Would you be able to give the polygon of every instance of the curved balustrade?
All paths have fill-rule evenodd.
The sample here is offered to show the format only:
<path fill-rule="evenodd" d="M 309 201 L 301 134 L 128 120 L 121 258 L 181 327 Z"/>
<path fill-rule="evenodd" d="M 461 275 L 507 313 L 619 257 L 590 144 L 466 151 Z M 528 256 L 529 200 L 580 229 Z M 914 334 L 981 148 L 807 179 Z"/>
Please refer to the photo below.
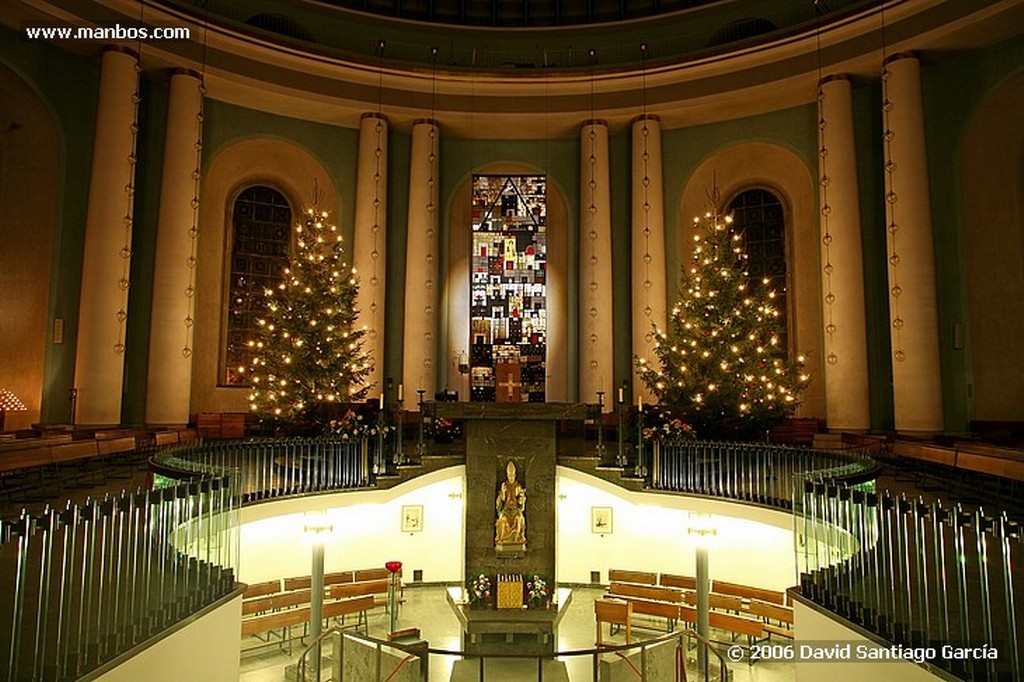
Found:
<path fill-rule="evenodd" d="M 237 473 L 238 492 L 243 502 L 251 502 L 277 497 L 340 489 L 364 487 L 372 484 L 374 476 L 385 469 L 385 454 L 384 439 L 376 437 L 347 440 L 336 438 L 301 438 L 200 442 L 171 447 L 162 451 L 151 460 L 155 472 L 173 479 L 187 478 L 194 474 Z"/>
<path fill-rule="evenodd" d="M 228 477 L 212 477 L 154 491 L 131 492 L 62 509 L 48 509 L 38 518 L 25 513 L 16 521 L 3 523 L 0 551 L 0 571 L 6 576 L 0 583 L 0 632 L 8 633 L 0 642 L 0 669 L 8 680 L 75 680 L 234 591 L 238 557 L 237 500 Z"/>
<path fill-rule="evenodd" d="M 878 494 L 827 483 L 806 481 L 802 486 L 795 522 L 801 592 L 806 598 L 898 645 L 933 648 L 927 660 L 966 680 L 1020 680 L 1024 645 L 1016 623 L 1024 613 L 1024 578 L 1012 568 L 1024 559 L 1021 527 L 1003 513 L 993 518 L 982 511 L 966 512 L 959 504 L 949 508 L 885 492 Z M 963 661 L 943 655 L 943 645 L 974 648 L 979 657 Z"/>
<path fill-rule="evenodd" d="M 794 504 L 794 493 L 800 490 L 804 480 L 868 480 L 877 470 L 876 462 L 863 450 L 823 450 L 767 444 L 693 441 L 655 441 L 648 446 L 650 453 L 643 458 L 650 462 L 650 471 L 645 464 L 641 464 L 641 472 L 649 475 L 649 485 L 655 489 L 725 498 L 789 509 Z"/>
<path fill-rule="evenodd" d="M 467 663 L 473 668 L 473 678 L 482 682 L 507 679 L 509 668 L 526 672 L 535 671 L 537 681 L 565 679 L 565 668 L 572 668 L 571 680 L 603 680 L 613 674 L 607 669 L 617 667 L 628 668 L 627 676 L 640 682 L 674 675 L 674 679 L 728 682 L 731 675 L 727 662 L 715 645 L 692 630 L 684 629 L 635 643 L 544 654 L 496 654 L 480 655 L 430 647 L 425 644 L 403 644 L 386 641 L 335 627 L 326 631 L 317 639 L 309 643 L 300 656 L 297 668 L 297 679 L 338 682 L 379 682 L 428 680 L 428 671 L 441 667 L 445 670 L 456 662 Z M 687 654 L 695 648 L 710 652 L 707 668 L 701 675 Z M 327 657 L 327 665 L 319 666 L 307 660 L 313 651 Z"/>

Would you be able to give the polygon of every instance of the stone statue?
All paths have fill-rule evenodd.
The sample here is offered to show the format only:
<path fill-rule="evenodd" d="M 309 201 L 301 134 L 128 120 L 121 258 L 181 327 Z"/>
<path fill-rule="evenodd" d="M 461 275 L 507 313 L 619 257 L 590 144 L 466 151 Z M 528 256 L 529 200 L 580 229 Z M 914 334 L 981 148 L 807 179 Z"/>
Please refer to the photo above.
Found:
<path fill-rule="evenodd" d="M 509 461 L 506 468 L 507 480 L 503 482 L 496 500 L 497 519 L 495 525 L 495 546 L 512 545 L 525 547 L 526 542 L 524 513 L 526 498 L 526 489 L 516 479 L 516 468 L 514 462 Z"/>

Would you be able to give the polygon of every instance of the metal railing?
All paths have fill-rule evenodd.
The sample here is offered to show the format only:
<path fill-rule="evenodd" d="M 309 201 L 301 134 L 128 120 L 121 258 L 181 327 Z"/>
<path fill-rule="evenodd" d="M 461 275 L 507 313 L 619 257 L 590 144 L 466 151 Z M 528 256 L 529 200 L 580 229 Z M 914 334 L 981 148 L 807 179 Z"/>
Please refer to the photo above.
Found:
<path fill-rule="evenodd" d="M 127 493 L 60 509 L 47 509 L 40 517 L 24 513 L 15 522 L 4 522 L 0 536 L 0 570 L 10 577 L 0 581 L 0 632 L 5 633 L 0 646 L 4 679 L 56 680 L 77 679 L 234 591 L 238 557 L 237 504 L 230 478 L 212 477 L 158 490 Z"/>
<path fill-rule="evenodd" d="M 151 461 L 155 471 L 173 479 L 188 478 L 193 474 L 206 475 L 231 471 L 238 481 L 238 492 L 243 502 L 253 502 L 282 496 L 297 495 L 333 490 L 372 486 L 374 476 L 385 471 L 385 438 L 372 436 L 353 440 L 337 438 L 298 438 L 200 442 L 170 447 L 157 454 Z"/>
<path fill-rule="evenodd" d="M 947 508 L 938 502 L 928 503 L 901 495 L 863 491 L 829 483 L 806 481 L 802 486 L 795 521 L 798 569 L 802 594 L 822 607 L 866 628 L 894 644 L 933 649 L 927 660 L 966 680 L 1020 679 L 1024 647 L 1016 622 L 1024 615 L 1024 581 L 1014 569 L 1024 557 L 1020 526 L 1003 513 L 993 517 L 983 511 L 967 512 L 960 504 Z M 945 644 L 953 652 L 969 646 L 972 655 L 966 660 L 943 653 Z"/>
<path fill-rule="evenodd" d="M 516 679 L 565 679 L 566 670 L 572 669 L 571 680 L 608 680 L 616 667 L 628 668 L 632 679 L 642 682 L 674 675 L 676 680 L 700 680 L 704 682 L 729 682 L 731 672 L 725 659 L 714 644 L 688 629 L 678 630 L 652 639 L 626 644 L 544 654 L 470 654 L 466 652 L 432 648 L 426 643 L 404 644 L 377 639 L 346 629 L 332 627 L 308 644 L 299 657 L 296 678 L 304 682 L 427 682 L 431 679 L 448 679 L 453 665 L 461 665 L 471 668 L 470 674 L 479 682 L 508 680 L 511 669 L 517 673 Z M 709 661 L 715 661 L 701 675 L 691 657 L 698 650 L 710 651 Z M 325 658 L 311 663 L 309 657 L 318 653 Z"/>
<path fill-rule="evenodd" d="M 788 509 L 792 509 L 796 491 L 800 490 L 804 481 L 868 479 L 878 466 L 865 450 L 825 450 L 759 443 L 739 443 L 684 440 L 680 441 L 655 441 L 646 443 L 642 451 L 639 468 L 653 489 L 724 498 Z"/>

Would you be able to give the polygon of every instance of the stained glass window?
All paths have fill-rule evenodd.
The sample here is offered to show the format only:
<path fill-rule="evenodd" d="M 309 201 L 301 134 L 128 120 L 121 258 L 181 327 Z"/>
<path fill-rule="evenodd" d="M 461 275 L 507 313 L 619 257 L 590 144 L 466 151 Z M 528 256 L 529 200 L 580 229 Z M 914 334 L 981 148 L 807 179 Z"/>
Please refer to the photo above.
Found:
<path fill-rule="evenodd" d="M 246 344 L 254 335 L 259 303 L 265 289 L 274 287 L 280 281 L 290 245 L 292 214 L 288 201 L 280 192 L 268 186 L 252 186 L 243 191 L 234 202 L 232 214 L 232 244 L 228 290 L 228 313 L 226 343 L 225 384 L 241 386 L 247 385 L 247 377 L 237 369 L 248 364 L 249 354 Z"/>
<path fill-rule="evenodd" d="M 473 237 L 470 334 L 471 400 L 479 402 L 543 402 L 545 398 L 546 352 L 546 176 L 476 175 L 473 179 Z"/>
<path fill-rule="evenodd" d="M 743 236 L 745 249 L 748 256 L 748 272 L 753 286 L 768 287 L 775 291 L 780 312 L 780 327 L 778 331 L 781 348 L 788 348 L 787 321 L 787 275 L 785 217 L 781 201 L 771 192 L 764 189 L 750 189 L 739 194 L 729 204 L 728 211 L 732 213 L 735 227 Z M 761 283 L 765 279 L 769 280 L 767 284 Z"/>

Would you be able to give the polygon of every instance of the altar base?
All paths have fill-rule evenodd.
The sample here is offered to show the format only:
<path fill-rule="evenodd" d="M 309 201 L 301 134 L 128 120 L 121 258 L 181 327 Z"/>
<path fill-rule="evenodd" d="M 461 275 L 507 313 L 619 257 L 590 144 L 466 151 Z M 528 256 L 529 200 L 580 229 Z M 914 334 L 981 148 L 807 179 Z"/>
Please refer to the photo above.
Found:
<path fill-rule="evenodd" d="M 552 607 L 544 609 L 496 609 L 492 608 L 474 609 L 466 602 L 464 589 L 452 586 L 447 592 L 447 601 L 461 624 L 463 649 L 466 653 L 481 655 L 511 653 L 542 654 L 553 653 L 557 650 L 557 629 L 572 599 L 572 590 L 558 587 Z"/>

